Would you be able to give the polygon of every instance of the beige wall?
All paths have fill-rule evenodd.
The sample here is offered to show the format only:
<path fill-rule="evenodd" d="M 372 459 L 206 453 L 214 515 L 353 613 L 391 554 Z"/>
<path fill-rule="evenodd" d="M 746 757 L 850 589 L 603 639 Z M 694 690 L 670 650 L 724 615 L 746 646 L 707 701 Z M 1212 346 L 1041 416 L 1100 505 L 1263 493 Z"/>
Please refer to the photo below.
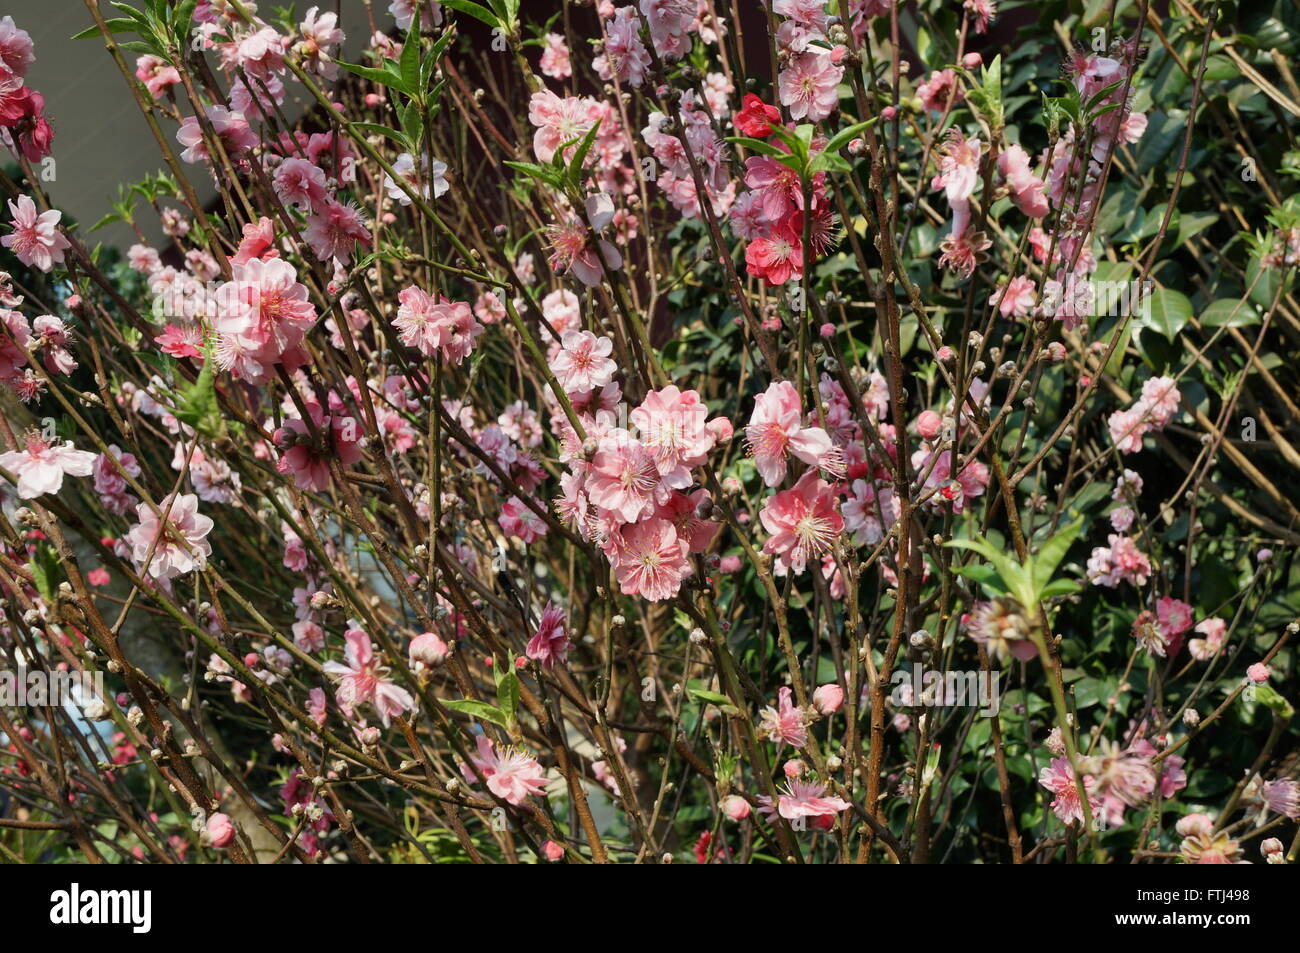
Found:
<path fill-rule="evenodd" d="M 46 97 L 46 111 L 54 128 L 55 181 L 46 184 L 53 203 L 86 229 L 108 213 L 119 184 L 134 182 L 166 166 L 119 70 L 99 39 L 70 40 L 94 22 L 83 0 L 3 0 L 0 15 L 8 15 L 34 39 L 36 59 L 29 70 L 27 83 Z M 348 55 L 355 58 L 368 39 L 369 31 L 363 0 L 322 0 L 323 9 L 339 9 L 342 28 L 348 33 Z M 136 240 L 128 228 L 112 225 L 86 237 L 88 243 L 129 245 Z M 186 166 L 196 190 L 206 199 L 213 191 L 207 172 L 199 166 Z M 393 27 L 385 2 L 375 2 L 375 18 L 381 28 Z M 140 226 L 156 242 L 163 241 L 156 223 L 142 214 Z M 106 18 L 121 15 L 106 2 L 100 2 Z M 164 131 L 174 144 L 175 124 L 164 123 Z M 299 0 L 295 7 L 300 15 L 313 4 Z M 262 7 L 267 12 L 280 3 L 263 0 Z M 145 0 L 127 0 L 140 9 Z M 128 54 L 128 65 L 134 67 L 134 54 Z M 296 84 L 288 83 L 291 96 Z"/>

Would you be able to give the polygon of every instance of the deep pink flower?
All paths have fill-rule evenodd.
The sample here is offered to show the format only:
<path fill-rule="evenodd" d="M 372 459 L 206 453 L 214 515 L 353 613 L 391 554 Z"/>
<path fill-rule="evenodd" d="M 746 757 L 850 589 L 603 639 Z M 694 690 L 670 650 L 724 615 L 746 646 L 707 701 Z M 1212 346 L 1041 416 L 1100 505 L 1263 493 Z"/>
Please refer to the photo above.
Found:
<path fill-rule="evenodd" d="M 530 640 L 526 648 L 526 654 L 528 658 L 541 662 L 544 667 L 551 668 L 558 662 L 562 664 L 566 663 L 569 644 L 565 615 L 561 608 L 548 604 L 542 615 L 538 630 Z"/>
<path fill-rule="evenodd" d="M 760 518 L 764 527 L 771 535 L 764 545 L 763 551 L 776 557 L 776 573 L 783 576 L 788 570 L 801 575 L 809 558 L 819 557 L 830 549 L 831 543 L 843 531 L 844 521 L 838 510 L 836 493 L 832 485 L 820 480 L 815 470 L 808 470 L 792 489 L 778 492 L 769 498 L 760 512 Z"/>
<path fill-rule="evenodd" d="M 687 555 L 689 548 L 687 542 L 680 539 L 672 522 L 659 518 L 650 518 L 622 530 L 618 547 L 611 559 L 621 591 L 626 595 L 639 595 L 651 601 L 660 601 L 674 598 L 680 589 L 681 581 L 692 571 Z"/>

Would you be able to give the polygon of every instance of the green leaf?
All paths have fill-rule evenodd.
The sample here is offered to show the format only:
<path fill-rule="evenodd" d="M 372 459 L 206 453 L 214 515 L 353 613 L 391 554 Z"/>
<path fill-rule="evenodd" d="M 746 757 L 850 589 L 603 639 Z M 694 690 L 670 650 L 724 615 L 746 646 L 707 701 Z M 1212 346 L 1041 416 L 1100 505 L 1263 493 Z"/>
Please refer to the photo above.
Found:
<path fill-rule="evenodd" d="M 770 157 L 782 156 L 787 154 L 769 142 L 764 140 L 746 137 L 726 137 L 726 142 L 741 146 L 750 151 Z"/>
<path fill-rule="evenodd" d="M 408 94 L 415 96 L 420 95 L 420 30 L 419 17 L 413 17 L 400 57 L 399 69 L 402 81 Z"/>
<path fill-rule="evenodd" d="M 354 74 L 386 87 L 406 91 L 401 77 L 390 69 L 378 69 L 339 61 L 337 65 Z"/>
<path fill-rule="evenodd" d="M 1258 324 L 1260 319 L 1253 305 L 1243 299 L 1217 299 L 1204 309 L 1200 317 L 1200 324 L 1210 327 L 1242 327 Z"/>
<path fill-rule="evenodd" d="M 521 690 L 521 683 L 516 670 L 514 654 L 510 653 L 507 664 L 503 671 L 495 672 L 498 705 L 512 725 L 515 721 Z"/>
<path fill-rule="evenodd" d="M 1142 327 L 1153 329 L 1172 343 L 1190 319 L 1193 312 L 1190 300 L 1182 293 L 1166 288 L 1159 288 L 1154 291 L 1146 302 L 1140 322 Z"/>
<path fill-rule="evenodd" d="M 490 27 L 497 27 L 502 26 L 500 19 L 490 10 L 471 0 L 443 0 L 442 6 L 447 7 L 474 17 Z"/>
<path fill-rule="evenodd" d="M 1036 589 L 1040 594 L 1047 586 L 1056 570 L 1071 546 L 1081 533 L 1084 519 L 1080 516 L 1067 525 L 1060 527 L 1051 535 L 1032 558 L 1032 580 Z"/>
<path fill-rule="evenodd" d="M 860 137 L 861 133 L 875 123 L 876 118 L 847 127 L 836 134 L 827 143 L 821 153 L 837 153 L 843 148 L 850 144 L 853 140 Z"/>
<path fill-rule="evenodd" d="M 443 705 L 448 708 L 459 713 L 466 714 L 479 721 L 487 721 L 507 729 L 510 727 L 510 721 L 501 710 L 485 702 L 467 699 L 451 701 L 444 701 Z"/>
<path fill-rule="evenodd" d="M 175 412 L 175 417 L 206 436 L 214 437 L 220 435 L 222 420 L 214 386 L 215 362 L 212 355 L 212 346 L 205 350 L 205 362 L 196 381 L 181 392 L 178 406 Z"/>

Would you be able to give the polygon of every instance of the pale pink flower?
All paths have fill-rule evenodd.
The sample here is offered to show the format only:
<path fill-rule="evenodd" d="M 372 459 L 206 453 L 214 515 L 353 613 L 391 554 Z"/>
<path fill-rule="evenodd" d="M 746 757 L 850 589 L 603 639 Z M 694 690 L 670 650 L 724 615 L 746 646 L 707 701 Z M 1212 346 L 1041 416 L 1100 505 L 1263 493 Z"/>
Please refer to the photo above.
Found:
<path fill-rule="evenodd" d="M 548 164 L 559 149 L 565 147 L 566 157 L 571 156 L 577 141 L 582 139 L 601 116 L 600 106 L 595 99 L 584 97 L 561 97 L 553 92 L 543 89 L 533 94 L 529 103 L 529 122 L 538 128 L 534 135 L 534 150 L 539 161 Z"/>
<path fill-rule="evenodd" d="M 706 422 L 707 410 L 696 390 L 682 391 L 673 384 L 660 390 L 649 392 L 640 406 L 634 409 L 628 417 L 636 428 L 642 443 L 652 454 L 661 477 L 667 485 L 677 489 L 684 489 L 691 484 L 690 470 L 704 463 L 717 438 Z"/>
<path fill-rule="evenodd" d="M 344 633 L 345 644 L 345 662 L 329 661 L 323 665 L 323 672 L 339 680 L 336 699 L 341 709 L 350 717 L 359 705 L 369 703 L 373 705 L 385 727 L 390 725 L 391 719 L 415 708 L 415 700 L 408 691 L 395 684 L 388 678 L 389 672 L 375 655 L 371 639 L 363 630 L 353 627 Z"/>
<path fill-rule="evenodd" d="M 763 551 L 774 556 L 778 576 L 790 571 L 801 575 L 809 558 L 819 557 L 830 549 L 831 543 L 843 531 L 844 521 L 838 510 L 834 486 L 819 479 L 815 470 L 808 470 L 792 489 L 777 492 L 767 500 L 760 514 L 761 523 L 771 535 L 764 545 Z"/>
<path fill-rule="evenodd" d="M 962 93 L 957 81 L 955 72 L 950 68 L 940 71 L 933 71 L 925 82 L 917 86 L 917 95 L 922 101 L 923 108 L 928 112 L 941 113 L 947 108 L 950 96 L 954 103 L 962 99 Z"/>
<path fill-rule="evenodd" d="M 1025 215 L 1034 219 L 1043 218 L 1050 210 L 1045 196 L 1043 183 L 1031 170 L 1028 154 L 1018 145 L 1010 145 L 998 158 L 998 167 L 1006 179 L 1010 200 Z"/>
<path fill-rule="evenodd" d="M 1189 654 L 1198 661 L 1206 661 L 1218 654 L 1222 647 L 1227 630 L 1227 622 L 1220 618 L 1215 617 L 1203 620 L 1195 626 L 1195 631 L 1202 634 L 1204 638 L 1193 638 L 1188 641 Z"/>
<path fill-rule="evenodd" d="M 813 704 L 822 715 L 829 715 L 840 709 L 844 700 L 844 690 L 836 683 L 827 683 L 817 688 L 813 694 Z"/>
<path fill-rule="evenodd" d="M 639 21 L 633 7 L 625 6 L 617 9 L 612 17 L 605 21 L 606 36 L 601 53 L 592 60 L 592 67 L 604 82 L 611 82 L 616 75 L 620 82 L 634 88 L 641 87 L 651 63 L 650 55 L 641 39 Z"/>
<path fill-rule="evenodd" d="M 0 19 L 0 72 L 6 72 L 17 78 L 24 78 L 31 63 L 35 61 L 34 45 L 28 32 L 16 26 L 12 16 L 7 15 Z"/>
<path fill-rule="evenodd" d="M 498 522 L 504 532 L 511 536 L 521 539 L 526 545 L 547 534 L 548 524 L 516 496 L 511 496 L 502 506 Z"/>
<path fill-rule="evenodd" d="M 838 87 L 843 76 L 843 68 L 835 63 L 828 53 L 809 50 L 791 57 L 789 64 L 779 75 L 778 90 L 780 101 L 787 109 L 792 119 L 815 123 L 830 116 L 838 106 Z"/>
<path fill-rule="evenodd" d="M 244 263 L 232 266 L 234 280 L 222 286 L 217 293 L 222 306 L 216 322 L 216 330 L 228 340 L 218 358 L 223 365 L 238 371 L 242 378 L 256 385 L 264 384 L 273 374 L 274 364 L 281 363 L 299 365 L 307 358 L 301 347 L 305 334 L 319 317 L 309 299 L 307 287 L 299 282 L 294 267 L 286 261 L 276 258 L 265 260 L 255 258 Z"/>
<path fill-rule="evenodd" d="M 1084 818 L 1083 810 L 1074 771 L 1068 759 L 1062 757 L 1051 760 L 1050 766 L 1042 768 L 1039 775 L 1039 784 L 1055 795 L 1050 807 L 1063 823 L 1082 822 Z M 1095 815 L 1100 806 L 1100 801 L 1092 792 L 1096 782 L 1093 777 L 1085 775 L 1084 786 L 1088 797 L 1091 812 Z"/>
<path fill-rule="evenodd" d="M 450 652 L 448 645 L 434 632 L 423 632 L 412 640 L 408 649 L 410 667 L 417 672 L 424 669 L 432 669 L 446 659 Z"/>
<path fill-rule="evenodd" d="M 647 448 L 621 430 L 615 430 L 601 442 L 598 450 L 592 459 L 585 489 L 592 504 L 609 512 L 625 523 L 635 522 L 653 511 L 655 506 L 667 501 L 670 490 L 663 483 L 653 456 Z"/>
<path fill-rule="evenodd" d="M 359 243 L 370 243 L 372 233 L 366 228 L 361 212 L 354 206 L 333 201 L 327 201 L 324 206 L 309 216 L 302 234 L 316 256 L 323 261 L 335 259 L 343 263 L 350 262 L 355 246 Z"/>
<path fill-rule="evenodd" d="M 336 460 L 341 468 L 345 468 L 360 461 L 363 455 L 358 425 L 351 416 L 326 415 L 317 403 L 306 404 L 315 428 L 311 427 L 300 418 L 285 418 L 283 426 L 277 429 L 273 435 L 274 442 L 283 452 L 276 465 L 279 473 L 293 476 L 295 484 L 299 489 L 323 492 L 330 484 L 330 460 Z M 313 429 L 319 436 L 320 443 L 312 436 Z"/>
<path fill-rule="evenodd" d="M 564 37 L 560 34 L 548 33 L 543 39 L 544 44 L 539 66 L 543 74 L 551 78 L 562 80 L 572 76 L 572 68 L 570 58 L 570 52 Z"/>
<path fill-rule="evenodd" d="M 19 498 L 30 499 L 49 493 L 54 494 L 60 491 L 65 475 L 83 477 L 92 475 L 97 456 L 92 452 L 76 450 L 71 440 L 60 444 L 55 441 L 46 441 L 39 432 L 32 431 L 27 434 L 24 449 L 0 454 L 0 466 L 17 476 L 17 493 Z"/>
<path fill-rule="evenodd" d="M 745 440 L 759 473 L 768 487 L 775 487 L 784 480 L 787 470 L 787 455 L 793 455 L 804 462 L 838 476 L 843 474 L 843 456 L 824 429 L 803 427 L 798 394 L 790 381 L 776 381 L 756 398 L 754 412 L 745 430 Z"/>
<path fill-rule="evenodd" d="M 792 689 L 784 686 L 778 690 L 778 702 L 776 707 L 767 706 L 760 713 L 759 731 L 769 740 L 778 745 L 788 744 L 797 749 L 803 748 L 807 743 L 808 738 L 807 734 L 808 714 L 792 702 Z"/>
<path fill-rule="evenodd" d="M 790 780 L 778 797 L 776 811 L 783 819 L 792 820 L 803 817 L 831 817 L 850 808 L 852 804 L 836 796 L 825 796 L 827 783 L 812 781 Z M 761 812 L 771 820 L 773 813 L 770 797 L 761 794 L 757 799 Z"/>
<path fill-rule="evenodd" d="M 1108 536 L 1109 547 L 1095 547 L 1087 563 L 1087 576 L 1093 584 L 1113 588 L 1123 581 L 1127 581 L 1136 586 L 1144 585 L 1152 572 L 1148 556 L 1139 551 L 1131 538 L 1117 534 L 1112 534 Z"/>
<path fill-rule="evenodd" d="M 147 54 L 137 57 L 135 75 L 146 87 L 151 96 L 160 100 L 164 91 L 171 86 L 181 84 L 181 77 L 176 68 L 157 56 Z"/>
<path fill-rule="evenodd" d="M 463 302 L 451 302 L 444 298 L 435 299 L 417 286 L 410 286 L 399 293 L 400 306 L 394 325 L 403 344 L 416 348 L 426 356 L 433 356 L 439 352 L 453 365 L 459 365 L 475 348 L 477 337 L 482 334 L 483 328 L 475 319 L 470 304 Z"/>
<path fill-rule="evenodd" d="M 477 741 L 477 756 L 470 756 L 473 767 L 463 764 L 459 765 L 466 781 L 473 784 L 483 779 L 492 793 L 510 804 L 517 806 L 523 803 L 528 796 L 544 794 L 546 785 L 545 774 L 539 763 L 521 750 L 509 745 L 499 749 L 484 735 L 479 735 Z"/>
<path fill-rule="evenodd" d="M 206 107 L 206 114 L 209 122 L 228 155 L 238 157 L 251 150 L 258 144 L 259 139 L 241 113 L 231 111 L 221 106 Z M 188 163 L 211 160 L 200 122 L 191 115 L 183 120 L 176 136 L 178 142 L 186 147 L 180 157 Z"/>
<path fill-rule="evenodd" d="M 613 349 L 613 340 L 606 336 L 598 337 L 590 331 L 580 330 L 568 330 L 562 333 L 560 350 L 550 362 L 550 366 L 557 380 L 567 393 L 580 393 L 600 388 L 611 381 L 618 368 L 617 363 L 609 357 Z"/>
<path fill-rule="evenodd" d="M 294 156 L 283 160 L 272 174 L 272 184 L 278 198 L 287 206 L 296 206 L 306 212 L 323 208 L 329 200 L 326 184 L 326 176 L 322 169 L 304 158 Z"/>
<path fill-rule="evenodd" d="M 21 195 L 16 202 L 11 199 L 8 203 L 10 212 L 13 217 L 11 233 L 0 238 L 0 245 L 9 248 L 23 264 L 45 272 L 50 272 L 54 264 L 63 264 L 65 251 L 71 244 L 57 228 L 62 212 L 53 209 L 37 214 L 35 204 L 29 196 Z"/>
<path fill-rule="evenodd" d="M 1025 275 L 1018 275 L 1010 279 L 1004 288 L 1000 288 L 991 295 L 988 301 L 989 305 L 997 305 L 1003 317 L 1024 317 L 1031 313 L 1036 303 L 1036 295 L 1034 281 Z"/>
<path fill-rule="evenodd" d="M 125 540 L 136 567 L 158 581 L 169 580 L 196 570 L 205 570 L 212 548 L 206 538 L 214 526 L 213 519 L 198 513 L 198 497 L 192 494 L 170 495 L 159 503 L 157 513 L 149 504 L 141 503 L 135 508 L 139 522 L 126 533 Z"/>
<path fill-rule="evenodd" d="M 725 797 L 719 802 L 719 807 L 728 818 L 735 821 L 743 820 L 751 814 L 751 807 L 748 801 L 742 796 L 733 794 Z"/>

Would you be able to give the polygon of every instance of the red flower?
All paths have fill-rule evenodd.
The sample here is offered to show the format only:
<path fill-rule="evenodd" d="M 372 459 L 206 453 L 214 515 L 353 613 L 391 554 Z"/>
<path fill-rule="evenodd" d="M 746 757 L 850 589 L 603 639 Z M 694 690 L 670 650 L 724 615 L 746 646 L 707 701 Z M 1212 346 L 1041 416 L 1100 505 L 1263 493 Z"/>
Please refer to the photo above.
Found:
<path fill-rule="evenodd" d="M 757 94 L 750 93 L 745 96 L 741 108 L 735 119 L 735 126 L 745 135 L 750 137 L 765 138 L 771 134 L 771 124 L 780 120 L 780 113 L 777 107 L 765 104 Z"/>

